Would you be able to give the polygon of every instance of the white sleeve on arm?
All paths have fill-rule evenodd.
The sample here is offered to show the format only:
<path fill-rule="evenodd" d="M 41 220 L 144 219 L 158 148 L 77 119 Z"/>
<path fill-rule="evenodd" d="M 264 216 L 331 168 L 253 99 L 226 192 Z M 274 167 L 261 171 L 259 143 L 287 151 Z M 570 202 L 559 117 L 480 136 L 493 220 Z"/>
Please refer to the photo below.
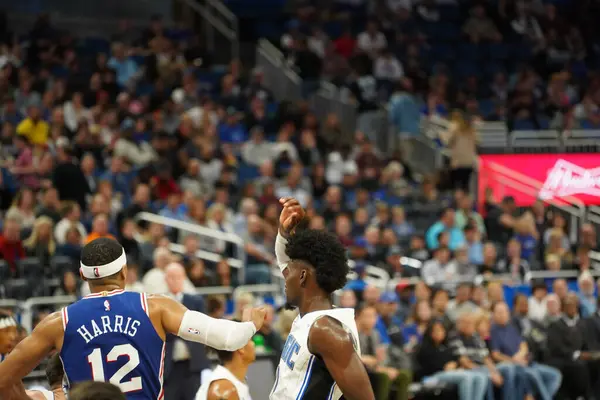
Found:
<path fill-rule="evenodd" d="M 288 242 L 282 235 L 278 232 L 276 239 L 275 246 L 275 252 L 278 266 L 282 272 L 286 268 L 288 263 L 291 260 L 285 252 L 286 246 Z"/>
<path fill-rule="evenodd" d="M 216 319 L 202 313 L 196 311 L 188 310 L 184 315 L 179 329 L 178 336 L 182 339 L 201 343 L 219 350 L 234 351 L 244 347 L 256 332 L 256 326 L 251 322 L 237 322 L 221 319 Z"/>

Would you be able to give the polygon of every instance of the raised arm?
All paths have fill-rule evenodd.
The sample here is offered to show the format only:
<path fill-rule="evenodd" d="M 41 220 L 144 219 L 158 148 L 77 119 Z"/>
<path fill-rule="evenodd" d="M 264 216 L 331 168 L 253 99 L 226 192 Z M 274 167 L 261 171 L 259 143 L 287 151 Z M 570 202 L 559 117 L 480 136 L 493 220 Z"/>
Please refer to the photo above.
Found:
<path fill-rule="evenodd" d="M 375 398 L 366 370 L 354 346 L 353 336 L 335 319 L 326 316 L 316 320 L 312 326 L 309 333 L 308 346 L 311 353 L 318 355 L 322 358 L 329 372 L 347 400 L 374 400 Z"/>
<path fill-rule="evenodd" d="M 3 399 L 1 394 L 6 394 L 11 387 L 14 391 L 13 385 L 17 384 L 36 367 L 54 349 L 60 350 L 62 345 L 63 329 L 61 313 L 57 312 L 50 315 L 40 322 L 31 334 L 20 342 L 4 361 L 0 363 L 0 399 Z"/>
<path fill-rule="evenodd" d="M 166 333 L 174 334 L 183 339 L 204 344 L 219 350 L 235 351 L 245 346 L 252 337 L 262 326 L 266 312 L 262 307 L 244 310 L 244 322 L 237 322 L 221 319 L 216 319 L 200 312 L 189 310 L 177 301 L 164 296 L 148 296 L 150 308 L 157 311 L 160 319 L 160 324 Z"/>
<path fill-rule="evenodd" d="M 287 266 L 289 259 L 285 251 L 287 240 L 290 236 L 305 218 L 305 212 L 297 200 L 293 198 L 281 198 L 279 203 L 283 206 L 279 220 L 279 228 L 275 245 L 275 252 L 279 268 L 283 272 Z"/>

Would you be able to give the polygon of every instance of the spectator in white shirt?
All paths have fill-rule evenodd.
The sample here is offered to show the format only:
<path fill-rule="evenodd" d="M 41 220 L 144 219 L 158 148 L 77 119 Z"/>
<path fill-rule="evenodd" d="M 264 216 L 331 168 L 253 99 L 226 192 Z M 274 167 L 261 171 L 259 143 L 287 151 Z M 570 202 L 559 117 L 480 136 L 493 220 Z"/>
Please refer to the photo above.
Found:
<path fill-rule="evenodd" d="M 547 288 L 545 282 L 541 281 L 533 284 L 532 287 L 532 296 L 528 300 L 529 303 L 528 308 L 528 317 L 533 320 L 537 321 L 541 323 L 546 319 L 547 313 Z"/>
<path fill-rule="evenodd" d="M 308 48 L 316 54 L 321 58 L 325 57 L 326 50 L 330 43 L 330 39 L 323 30 L 319 27 L 315 27 L 312 32 L 311 37 L 310 35 L 307 42 Z"/>
<path fill-rule="evenodd" d="M 251 129 L 250 134 L 251 140 L 243 144 L 241 151 L 242 158 L 246 163 L 257 167 L 266 161 L 271 161 L 274 155 L 272 143 L 265 140 L 263 128 L 259 126 L 256 126 Z"/>
<path fill-rule="evenodd" d="M 63 217 L 57 224 L 54 230 L 54 233 L 57 244 L 66 244 L 66 236 L 71 226 L 75 226 L 79 232 L 81 237 L 83 238 L 87 237 L 87 231 L 80 221 L 81 215 L 81 210 L 78 203 L 70 201 L 67 201 L 63 203 L 62 212 Z"/>
<path fill-rule="evenodd" d="M 152 294 L 167 294 L 169 291 L 165 279 L 165 270 L 170 264 L 174 262 L 174 257 L 170 250 L 164 247 L 159 247 L 154 251 L 153 259 L 154 267 L 146 273 L 142 281 L 144 287 L 147 293 Z M 192 283 L 186 278 L 184 286 L 185 287 L 184 292 L 189 293 L 194 293 L 195 289 Z"/>
<path fill-rule="evenodd" d="M 63 110 L 64 114 L 64 120 L 65 124 L 71 131 L 76 132 L 79 126 L 79 123 L 83 120 L 90 121 L 92 116 L 90 111 L 83 105 L 83 97 L 81 93 L 75 92 L 72 97 L 72 100 L 65 103 Z"/>
<path fill-rule="evenodd" d="M 381 53 L 376 59 L 374 63 L 374 74 L 376 78 L 381 80 L 396 81 L 403 77 L 404 73 L 403 67 L 397 58 L 393 54 L 389 49 L 384 49 Z"/>
<path fill-rule="evenodd" d="M 128 264 L 127 270 L 126 291 L 130 291 L 142 293 L 146 291 L 144 285 L 139 280 L 138 270 L 137 266 L 133 264 Z"/>
<path fill-rule="evenodd" d="M 379 31 L 377 22 L 373 21 L 369 21 L 367 24 L 366 30 L 358 35 L 357 42 L 357 47 L 361 50 L 368 54 L 373 58 L 382 50 L 387 47 L 387 40 L 384 34 L 380 31 Z"/>
<path fill-rule="evenodd" d="M 276 193 L 277 197 L 291 197 L 296 198 L 302 207 L 306 207 L 309 203 L 311 197 L 310 193 L 311 193 L 310 187 L 306 188 L 306 184 L 303 185 L 302 167 L 295 165 L 289 170 L 285 183 L 276 189 Z"/>

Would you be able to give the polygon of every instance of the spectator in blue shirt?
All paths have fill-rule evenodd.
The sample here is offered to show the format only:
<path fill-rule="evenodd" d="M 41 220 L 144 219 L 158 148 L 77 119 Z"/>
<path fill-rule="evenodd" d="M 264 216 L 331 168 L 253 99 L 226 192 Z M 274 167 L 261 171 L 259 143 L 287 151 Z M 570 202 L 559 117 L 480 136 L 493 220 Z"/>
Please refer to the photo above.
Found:
<path fill-rule="evenodd" d="M 353 270 L 358 276 L 357 279 L 349 281 L 344 288 L 344 290 L 352 290 L 356 292 L 361 292 L 366 288 L 367 284 L 364 279 L 366 276 L 366 265 L 362 262 L 357 262 Z"/>
<path fill-rule="evenodd" d="M 132 84 L 138 73 L 138 65 L 126 55 L 126 47 L 121 43 L 114 43 L 112 47 L 112 56 L 108 62 L 108 66 L 114 70 L 116 74 L 117 82 L 121 88 L 125 88 Z"/>
<path fill-rule="evenodd" d="M 455 211 L 451 208 L 447 208 L 442 211 L 441 218 L 426 231 L 426 242 L 429 249 L 433 250 L 439 247 L 438 236 L 443 232 L 448 232 L 449 236 L 449 248 L 453 251 L 465 243 L 465 238 L 462 231 L 455 227 Z"/>
<path fill-rule="evenodd" d="M 594 280 L 592 276 L 589 271 L 585 271 L 578 277 L 578 286 L 579 290 L 578 295 L 580 303 L 580 310 L 581 316 L 585 318 L 593 315 L 596 311 L 597 301 L 596 297 L 594 284 Z"/>
<path fill-rule="evenodd" d="M 532 363 L 527 344 L 521 336 L 516 326 L 510 323 L 510 313 L 507 304 L 501 301 L 493 306 L 493 324 L 491 328 L 491 335 L 490 346 L 492 357 L 495 361 L 504 364 L 514 365 L 516 372 L 516 385 L 518 385 L 521 379 L 523 386 L 519 390 L 517 386 L 512 387 L 513 391 L 510 398 L 523 398 L 522 394 L 534 395 L 543 400 L 551 400 L 561 386 L 561 374 L 557 369 L 537 363 Z M 516 390 L 522 391 L 517 395 Z"/>
<path fill-rule="evenodd" d="M 404 345 L 404 341 L 402 333 L 402 321 L 395 315 L 397 311 L 399 299 L 395 292 L 390 291 L 384 293 L 380 296 L 377 308 L 379 316 L 376 324 L 376 328 L 379 333 L 382 343 L 388 345 L 393 342 L 393 344 L 401 347 Z"/>
<path fill-rule="evenodd" d="M 413 86 L 410 79 L 404 79 L 397 84 L 394 94 L 390 97 L 388 117 L 390 121 L 393 125 L 397 133 L 401 136 L 407 136 L 409 137 L 418 135 L 420 131 L 420 109 L 416 99 L 412 92 Z"/>
<path fill-rule="evenodd" d="M 227 119 L 219 124 L 218 129 L 219 138 L 222 143 L 228 143 L 240 146 L 248 140 L 248 132 L 237 116 L 237 112 L 235 108 L 231 107 L 227 110 Z"/>
<path fill-rule="evenodd" d="M 480 234 L 477 226 L 471 224 L 467 224 L 463 230 L 468 251 L 468 257 L 469 263 L 476 265 L 483 265 L 483 245 L 480 238 Z"/>

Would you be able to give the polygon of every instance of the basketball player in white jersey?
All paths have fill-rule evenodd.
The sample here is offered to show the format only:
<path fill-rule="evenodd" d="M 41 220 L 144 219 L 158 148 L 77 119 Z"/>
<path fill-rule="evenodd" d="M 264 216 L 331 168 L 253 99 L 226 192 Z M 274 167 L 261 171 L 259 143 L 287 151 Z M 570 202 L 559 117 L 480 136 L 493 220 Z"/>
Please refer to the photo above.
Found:
<path fill-rule="evenodd" d="M 334 308 L 331 301 L 332 293 L 345 285 L 348 266 L 345 249 L 335 235 L 326 232 L 299 228 L 304 222 L 304 211 L 295 199 L 285 198 L 280 200 L 284 208 L 280 216 L 280 228 L 276 243 L 276 255 L 285 280 L 285 290 L 288 304 L 299 309 L 299 316 L 294 320 L 290 333 L 283 349 L 270 399 L 275 400 L 339 400 L 342 396 L 347 400 L 375 400 L 374 394 L 366 371 L 361 361 L 358 336 L 353 309 Z"/>
<path fill-rule="evenodd" d="M 221 350 L 216 350 L 220 363 L 212 372 L 207 382 L 203 382 L 194 400 L 252 400 L 250 394 L 249 388 L 246 382 L 246 376 L 248 368 L 255 361 L 255 348 L 253 340 L 250 340 L 246 346 L 238 350 L 233 352 Z"/>
<path fill-rule="evenodd" d="M 9 314 L 1 310 L 0 311 L 0 362 L 2 362 L 7 355 L 13 349 L 16 344 L 17 336 L 17 323 L 13 317 Z"/>

